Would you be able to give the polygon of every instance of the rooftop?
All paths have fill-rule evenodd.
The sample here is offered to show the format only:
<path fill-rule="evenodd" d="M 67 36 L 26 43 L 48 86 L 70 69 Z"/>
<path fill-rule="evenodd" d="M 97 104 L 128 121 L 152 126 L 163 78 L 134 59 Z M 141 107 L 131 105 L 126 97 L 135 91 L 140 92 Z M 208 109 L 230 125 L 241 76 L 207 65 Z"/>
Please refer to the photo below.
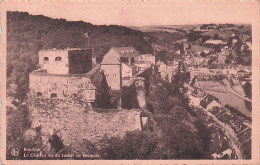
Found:
<path fill-rule="evenodd" d="M 114 50 L 119 56 L 120 57 L 135 58 L 133 57 L 140 56 L 140 55 L 136 50 L 134 47 L 113 47 L 108 51 Z M 121 62 L 119 58 L 115 56 L 111 56 L 108 58 L 107 59 L 106 54 L 103 59 L 101 64 L 121 64 Z"/>
<path fill-rule="evenodd" d="M 131 47 L 112 47 L 111 49 L 117 52 L 120 56 L 121 57 L 129 57 L 129 58 L 138 56 L 140 55 L 134 47 L 130 46 Z"/>
<path fill-rule="evenodd" d="M 90 70 L 90 71 L 83 75 L 88 76 L 93 76 L 100 68 L 100 64 L 97 64 L 97 65 Z"/>
<path fill-rule="evenodd" d="M 68 52 L 66 51 L 80 50 L 88 50 L 91 48 L 70 48 L 60 49 L 55 48 L 51 49 L 48 49 L 40 50 L 40 52 L 48 52 L 59 51 L 63 51 Z"/>
<path fill-rule="evenodd" d="M 114 66 L 114 64 L 119 65 L 121 64 L 120 59 L 116 58 L 118 57 L 112 56 L 108 58 L 105 56 L 104 57 L 101 63 L 101 64 L 105 65 L 109 64 L 109 65 L 113 64 Z"/>
<path fill-rule="evenodd" d="M 212 48 L 207 47 L 203 46 L 195 45 L 191 45 L 191 50 L 197 52 L 203 52 L 205 50 L 214 51 L 214 49 Z"/>

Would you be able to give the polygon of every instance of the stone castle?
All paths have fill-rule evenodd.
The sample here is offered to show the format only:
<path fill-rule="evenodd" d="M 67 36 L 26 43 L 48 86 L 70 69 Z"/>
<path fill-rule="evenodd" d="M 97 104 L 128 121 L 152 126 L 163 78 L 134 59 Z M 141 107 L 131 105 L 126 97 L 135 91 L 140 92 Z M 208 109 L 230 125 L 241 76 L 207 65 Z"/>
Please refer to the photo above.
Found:
<path fill-rule="evenodd" d="M 117 74 L 118 78 L 112 75 L 108 75 L 108 70 L 104 70 L 104 65 L 108 65 L 105 60 L 101 65 L 92 66 L 92 49 L 66 49 L 62 50 L 52 49 L 50 50 L 43 50 L 39 51 L 39 69 L 31 72 L 29 76 L 30 98 L 30 116 L 32 129 L 38 129 L 40 128 L 46 151 L 50 150 L 52 146 L 49 145 L 49 140 L 54 134 L 59 136 L 65 146 L 70 146 L 74 143 L 84 140 L 88 140 L 94 143 L 103 138 L 105 135 L 109 137 L 114 136 L 124 136 L 126 131 L 141 130 L 142 122 L 141 111 L 137 109 L 129 110 L 125 110 L 120 108 L 112 109 L 102 107 L 104 100 L 108 100 L 105 90 L 113 90 L 113 88 L 117 90 L 121 88 L 121 65 L 115 69 L 120 74 Z M 111 85 L 111 80 L 107 76 L 117 79 L 119 86 Z"/>

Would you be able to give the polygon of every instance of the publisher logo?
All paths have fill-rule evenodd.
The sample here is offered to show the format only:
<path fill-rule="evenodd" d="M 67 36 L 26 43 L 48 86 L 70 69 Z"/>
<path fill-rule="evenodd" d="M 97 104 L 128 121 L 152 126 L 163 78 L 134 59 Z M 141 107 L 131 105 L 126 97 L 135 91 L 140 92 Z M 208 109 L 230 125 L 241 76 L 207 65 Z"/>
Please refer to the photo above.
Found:
<path fill-rule="evenodd" d="M 14 156 L 18 156 L 19 154 L 19 149 L 17 148 L 12 148 L 11 151 L 11 155 Z"/>

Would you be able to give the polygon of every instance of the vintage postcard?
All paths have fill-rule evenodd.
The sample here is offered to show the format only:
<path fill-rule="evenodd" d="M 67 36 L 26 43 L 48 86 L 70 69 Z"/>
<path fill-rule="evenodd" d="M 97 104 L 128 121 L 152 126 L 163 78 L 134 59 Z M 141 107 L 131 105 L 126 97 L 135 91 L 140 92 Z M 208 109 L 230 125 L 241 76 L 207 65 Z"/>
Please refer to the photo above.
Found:
<path fill-rule="evenodd" d="M 260 30 L 259 3 L 254 1 L 157 1 L 87 1 L 63 0 L 43 1 L 39 0 L 25 1 L 7 0 L 1 2 L 1 145 L 1 164 L 155 164 L 259 164 L 259 85 L 260 79 L 259 38 Z"/>

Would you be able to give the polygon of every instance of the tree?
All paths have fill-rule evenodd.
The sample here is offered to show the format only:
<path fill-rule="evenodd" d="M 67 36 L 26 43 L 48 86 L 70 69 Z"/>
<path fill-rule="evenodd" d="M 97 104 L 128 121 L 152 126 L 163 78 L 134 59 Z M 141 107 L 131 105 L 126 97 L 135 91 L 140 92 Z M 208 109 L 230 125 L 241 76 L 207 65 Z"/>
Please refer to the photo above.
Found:
<path fill-rule="evenodd" d="M 156 61 L 160 61 L 158 60 L 165 62 L 166 64 L 167 60 L 167 56 L 168 52 L 165 50 L 161 50 L 163 51 L 158 51 L 160 52 L 156 53 Z"/>
<path fill-rule="evenodd" d="M 246 82 L 243 87 L 246 95 L 247 97 L 252 98 L 252 84 L 250 82 Z"/>
<path fill-rule="evenodd" d="M 212 38 L 217 39 L 219 38 L 219 34 L 215 33 L 217 34 L 214 34 L 214 37 Z"/>
<path fill-rule="evenodd" d="M 120 137 L 103 138 L 101 142 L 101 148 L 99 152 L 101 156 L 102 159 L 109 159 L 113 160 L 126 159 L 132 160 L 130 159 L 150 159 L 154 158 L 154 152 L 157 147 L 158 143 L 157 144 L 158 137 L 152 133 L 145 131 L 134 131 L 132 132 L 127 132 L 125 136 L 121 139 Z"/>
<path fill-rule="evenodd" d="M 203 57 L 206 57 L 208 55 L 204 52 L 202 52 L 199 54 Z"/>

